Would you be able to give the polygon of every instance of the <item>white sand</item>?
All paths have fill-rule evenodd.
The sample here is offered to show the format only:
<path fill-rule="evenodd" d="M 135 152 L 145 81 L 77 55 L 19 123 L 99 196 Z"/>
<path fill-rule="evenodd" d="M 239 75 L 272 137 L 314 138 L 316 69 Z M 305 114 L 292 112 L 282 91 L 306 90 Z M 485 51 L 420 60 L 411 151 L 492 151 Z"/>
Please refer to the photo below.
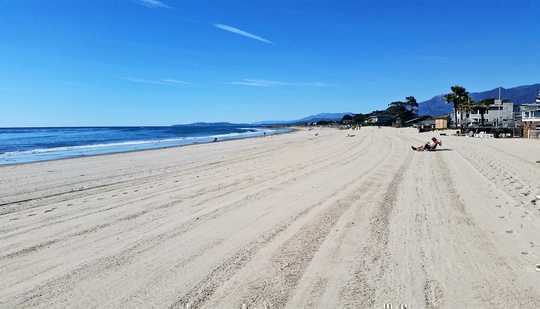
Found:
<path fill-rule="evenodd" d="M 520 140 L 484 140 L 461 137 L 443 137 L 444 152 L 414 153 L 408 147 L 428 140 L 430 136 L 407 129 L 364 128 L 353 137 L 346 137 L 347 132 L 324 128 L 316 138 L 313 131 L 303 131 L 285 135 L 187 147 L 0 167 L 0 308 L 180 308 L 189 302 L 193 308 L 239 308 L 244 302 L 250 309 L 267 303 L 270 308 L 382 308 L 385 303 L 406 304 L 411 308 L 540 308 L 540 272 L 535 269 L 540 262 L 540 201 L 533 203 L 540 190 L 540 141 Z"/>

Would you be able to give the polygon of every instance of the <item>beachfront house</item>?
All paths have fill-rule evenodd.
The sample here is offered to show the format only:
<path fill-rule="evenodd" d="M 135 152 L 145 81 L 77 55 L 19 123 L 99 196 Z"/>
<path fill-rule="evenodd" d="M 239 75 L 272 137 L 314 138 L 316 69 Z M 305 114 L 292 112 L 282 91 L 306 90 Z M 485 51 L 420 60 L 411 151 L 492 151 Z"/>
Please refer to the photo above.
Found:
<path fill-rule="evenodd" d="M 439 117 L 435 117 L 435 129 L 438 130 L 444 130 L 448 128 L 448 116 L 437 116 Z"/>
<path fill-rule="evenodd" d="M 484 118 L 484 126 L 488 127 L 503 128 L 513 128 L 515 125 L 515 113 L 518 109 L 518 106 L 509 101 L 505 100 L 496 99 L 493 104 L 489 106 L 487 110 L 486 109 L 483 116 Z M 479 127 L 482 123 L 482 118 L 481 109 L 474 106 L 468 111 L 463 111 L 463 125 L 466 127 Z M 461 119 L 461 111 L 457 111 L 457 122 L 454 118 L 454 113 L 450 115 L 453 123 L 460 125 Z"/>
<path fill-rule="evenodd" d="M 370 116 L 365 120 L 365 124 L 370 124 L 374 125 L 378 123 L 379 121 L 379 117 L 374 115 L 371 116 Z"/>
<path fill-rule="evenodd" d="M 405 124 L 407 126 L 411 126 L 419 129 L 420 133 L 421 132 L 436 130 L 443 130 L 448 128 L 448 116 L 444 115 L 445 116 L 439 116 L 435 117 L 429 116 L 422 116 L 406 121 Z"/>
<path fill-rule="evenodd" d="M 422 131 L 423 130 L 433 130 L 435 127 L 435 122 L 433 118 L 433 117 L 426 115 L 424 116 L 420 116 L 409 120 L 404 123 L 405 126 L 411 126 L 417 128 Z"/>
<path fill-rule="evenodd" d="M 521 104 L 521 120 L 523 127 L 523 137 L 530 138 L 539 138 L 540 126 L 540 91 L 539 91 L 535 102 L 528 104 Z"/>
<path fill-rule="evenodd" d="M 396 118 L 389 114 L 387 114 L 383 112 L 375 112 L 368 116 L 369 117 L 365 120 L 365 124 L 368 125 L 388 126 L 392 125 Z"/>

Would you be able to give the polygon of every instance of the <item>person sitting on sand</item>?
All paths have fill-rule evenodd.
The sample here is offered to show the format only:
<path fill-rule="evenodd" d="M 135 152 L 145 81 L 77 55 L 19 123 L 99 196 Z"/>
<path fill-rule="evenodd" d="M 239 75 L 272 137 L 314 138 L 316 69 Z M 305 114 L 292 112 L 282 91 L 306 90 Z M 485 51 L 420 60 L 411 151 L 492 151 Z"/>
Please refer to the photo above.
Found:
<path fill-rule="evenodd" d="M 415 146 L 411 146 L 412 149 L 416 151 L 435 151 L 437 147 L 438 146 L 442 146 L 442 142 L 435 137 L 433 137 L 430 142 L 428 142 L 424 145 L 416 147 Z"/>

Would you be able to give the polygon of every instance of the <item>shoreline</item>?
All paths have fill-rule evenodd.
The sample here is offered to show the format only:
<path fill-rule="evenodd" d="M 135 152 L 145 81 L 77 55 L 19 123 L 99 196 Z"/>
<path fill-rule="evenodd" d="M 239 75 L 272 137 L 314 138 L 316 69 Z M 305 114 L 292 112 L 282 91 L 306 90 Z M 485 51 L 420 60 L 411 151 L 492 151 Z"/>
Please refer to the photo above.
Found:
<path fill-rule="evenodd" d="M 196 142 L 178 145 L 165 146 L 153 148 L 143 149 L 136 149 L 103 153 L 94 154 L 88 155 L 76 155 L 67 157 L 38 160 L 27 162 L 5 163 L 0 163 L 0 169 L 3 167 L 11 167 L 16 166 L 58 161 L 75 159 L 96 157 L 103 156 L 120 154 L 141 152 L 175 148 L 186 147 L 190 146 L 199 145 L 219 143 L 238 140 L 251 139 L 288 134 L 300 129 L 297 127 L 288 127 L 284 128 L 277 128 L 280 129 L 286 129 L 287 131 L 280 132 L 276 132 L 271 134 L 265 135 L 245 136 L 241 137 L 237 137 L 225 138 L 221 140 L 214 141 Z"/>
<path fill-rule="evenodd" d="M 0 294 L 3 306 L 11 308 L 99 307 L 116 308 L 144 307 L 181 308 L 189 304 L 194 308 L 264 308 L 265 302 L 272 308 L 346 308 L 383 307 L 386 303 L 405 304 L 412 308 L 443 308 L 488 307 L 496 303 L 498 308 L 540 308 L 540 273 L 536 266 L 540 258 L 540 200 L 532 201 L 540 192 L 540 168 L 537 164 L 540 144 L 521 139 L 473 139 L 455 136 L 442 137 L 444 152 L 413 152 L 409 146 L 424 142 L 432 135 L 409 129 L 365 127 L 351 136 L 345 131 L 327 128 L 312 131 L 300 129 L 266 139 L 250 138 L 219 143 L 59 160 L 53 162 L 12 166 L 1 170 L 0 187 Z"/>

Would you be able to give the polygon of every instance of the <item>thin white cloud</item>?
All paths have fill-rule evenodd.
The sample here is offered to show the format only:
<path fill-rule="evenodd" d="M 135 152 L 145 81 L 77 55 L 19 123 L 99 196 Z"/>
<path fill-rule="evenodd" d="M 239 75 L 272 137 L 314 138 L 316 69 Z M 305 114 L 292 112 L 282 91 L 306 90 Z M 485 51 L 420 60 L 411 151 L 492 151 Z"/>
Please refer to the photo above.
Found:
<path fill-rule="evenodd" d="M 170 9 L 171 7 L 163 2 L 158 0 L 136 0 L 136 2 L 140 4 L 149 8 L 165 8 Z"/>
<path fill-rule="evenodd" d="M 245 31 L 228 25 L 222 24 L 214 24 L 215 27 L 222 30 L 226 31 L 243 36 L 249 38 L 269 44 L 273 44 L 273 42 L 269 40 L 254 34 Z"/>
<path fill-rule="evenodd" d="M 173 79 L 165 79 L 153 80 L 137 78 L 127 77 L 129 78 L 123 78 L 126 80 L 135 83 L 149 84 L 158 85 L 174 86 L 177 85 L 190 85 L 191 83 L 184 81 Z"/>
<path fill-rule="evenodd" d="M 255 87 L 273 87 L 282 86 L 303 87 L 328 87 L 333 85 L 321 82 L 288 82 L 271 80 L 251 79 L 243 79 L 239 81 L 228 82 L 233 85 L 250 86 Z"/>
<path fill-rule="evenodd" d="M 161 80 L 162 82 L 170 84 L 184 85 L 188 85 L 192 83 L 190 83 L 185 81 L 173 79 L 165 79 Z"/>

